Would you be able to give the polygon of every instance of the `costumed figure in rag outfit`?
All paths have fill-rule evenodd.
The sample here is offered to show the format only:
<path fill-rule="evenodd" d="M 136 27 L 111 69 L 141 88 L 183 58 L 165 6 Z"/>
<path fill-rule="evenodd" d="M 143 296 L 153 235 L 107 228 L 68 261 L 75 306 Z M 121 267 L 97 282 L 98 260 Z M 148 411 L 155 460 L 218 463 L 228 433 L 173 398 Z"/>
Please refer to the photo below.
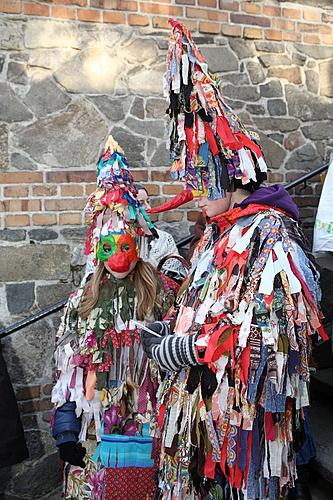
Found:
<path fill-rule="evenodd" d="M 223 100 L 218 82 L 208 69 L 189 32 L 179 23 L 171 21 L 173 27 L 168 52 L 168 67 L 165 77 L 165 91 L 169 98 L 171 171 L 174 178 L 185 179 L 186 190 L 152 212 L 172 209 L 197 195 L 201 196 L 200 206 L 207 214 L 210 222 L 194 254 L 189 275 L 181 287 L 173 312 L 174 320 L 163 323 L 151 323 L 148 328 L 165 335 L 158 338 L 145 330 L 141 331 L 144 349 L 167 374 L 158 391 L 158 420 L 163 432 L 159 479 L 160 499 L 283 499 L 297 481 L 297 464 L 303 464 L 315 454 L 307 416 L 309 401 L 309 359 L 312 343 L 326 337 L 321 321 L 318 275 L 297 223 L 298 209 L 282 186 L 259 187 L 266 176 L 266 165 L 255 134 L 246 130 L 240 121 Z"/>
<path fill-rule="evenodd" d="M 122 149 L 110 136 L 97 166 L 97 188 L 90 196 L 85 209 L 91 219 L 86 245 L 86 254 L 93 252 L 97 267 L 92 277 L 83 281 L 81 287 L 71 295 L 59 328 L 55 353 L 57 381 L 52 392 L 52 401 L 55 405 L 53 433 L 65 464 L 64 473 L 64 498 L 69 499 L 153 499 L 156 483 L 156 463 L 154 459 L 158 450 L 158 429 L 155 416 L 156 399 L 155 395 L 158 384 L 158 370 L 155 362 L 148 360 L 141 346 L 138 328 L 142 322 L 162 319 L 172 304 L 179 287 L 171 280 L 161 275 L 141 258 L 147 250 L 148 240 L 156 234 L 154 227 L 147 214 L 138 201 L 134 180 Z"/>

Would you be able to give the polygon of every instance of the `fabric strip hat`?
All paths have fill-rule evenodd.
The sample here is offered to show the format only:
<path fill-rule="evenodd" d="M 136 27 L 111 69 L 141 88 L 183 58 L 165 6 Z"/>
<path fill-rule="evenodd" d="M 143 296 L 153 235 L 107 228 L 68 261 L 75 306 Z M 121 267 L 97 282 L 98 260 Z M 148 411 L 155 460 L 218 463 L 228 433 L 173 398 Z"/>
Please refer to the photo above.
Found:
<path fill-rule="evenodd" d="M 190 33 L 181 23 L 170 19 L 169 22 L 172 26 L 167 57 L 167 70 L 164 76 L 164 94 L 169 103 L 170 129 L 168 147 L 170 151 L 170 170 L 172 179 L 185 181 L 185 191 L 160 207 L 151 210 L 152 213 L 171 209 L 191 200 L 194 196 L 207 195 L 209 199 L 223 198 L 226 191 L 234 191 L 238 186 L 253 192 L 266 177 L 267 167 L 261 150 L 257 143 L 258 134 L 248 131 L 237 116 L 223 99 L 218 79 L 209 70 L 207 64 L 193 40 Z"/>
<path fill-rule="evenodd" d="M 134 178 L 131 172 L 123 150 L 110 134 L 97 164 L 97 186 L 94 192 L 90 195 L 84 211 L 88 214 L 90 226 L 87 236 L 85 254 L 89 255 L 92 251 L 99 260 L 98 252 L 101 240 L 111 234 L 130 234 L 135 241 L 138 255 L 144 257 L 147 250 L 149 240 L 157 236 L 156 230 L 148 215 L 141 205 L 137 198 L 137 191 Z"/>

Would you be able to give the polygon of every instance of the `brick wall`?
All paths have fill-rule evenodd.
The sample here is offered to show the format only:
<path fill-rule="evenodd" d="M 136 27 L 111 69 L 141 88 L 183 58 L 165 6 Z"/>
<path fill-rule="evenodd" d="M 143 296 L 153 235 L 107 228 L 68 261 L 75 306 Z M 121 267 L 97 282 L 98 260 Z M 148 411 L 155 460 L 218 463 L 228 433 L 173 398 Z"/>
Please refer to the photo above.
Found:
<path fill-rule="evenodd" d="M 248 127 L 258 131 L 269 167 L 269 182 L 287 182 L 322 164 L 332 149 L 333 87 L 333 9 L 328 0 L 297 2 L 270 0 L 245 1 L 235 0 L 168 0 L 139 2 L 132 0 L 56 0 L 38 1 L 0 0 L 0 305 L 1 323 L 6 325 L 66 297 L 71 289 L 78 284 L 84 263 L 83 246 L 86 232 L 82 212 L 87 196 L 94 187 L 96 157 L 110 130 L 124 148 L 137 180 L 146 184 L 154 205 L 178 192 L 182 187 L 170 180 L 166 147 L 167 130 L 162 85 L 169 28 L 167 22 L 169 15 L 178 18 L 189 27 L 211 68 L 221 78 L 224 96 Z M 50 392 L 54 335 L 60 315 L 55 315 L 5 339 L 4 349 L 9 369 L 16 391 L 32 458 L 23 465 L 0 471 L 0 498 L 40 498 L 58 483 L 58 458 L 49 432 Z M 178 239 L 187 234 L 197 215 L 195 203 L 160 216 L 156 224 L 169 229 Z M 302 222 L 310 229 L 321 189 L 317 179 L 305 189 L 298 189 L 294 196 L 301 209 Z"/>

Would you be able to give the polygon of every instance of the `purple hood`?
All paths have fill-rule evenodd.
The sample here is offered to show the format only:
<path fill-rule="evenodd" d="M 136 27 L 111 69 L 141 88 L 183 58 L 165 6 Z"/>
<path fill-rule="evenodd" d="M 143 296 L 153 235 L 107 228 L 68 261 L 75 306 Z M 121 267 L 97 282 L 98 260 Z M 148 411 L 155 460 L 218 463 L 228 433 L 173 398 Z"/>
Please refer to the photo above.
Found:
<path fill-rule="evenodd" d="M 299 213 L 298 209 L 296 205 L 289 194 L 281 184 L 277 184 L 266 187 L 261 187 L 251 194 L 239 204 L 235 205 L 235 206 L 243 208 L 247 207 L 250 204 L 262 204 L 270 206 L 273 208 L 278 208 L 284 211 L 288 214 L 296 221 L 299 217 Z"/>

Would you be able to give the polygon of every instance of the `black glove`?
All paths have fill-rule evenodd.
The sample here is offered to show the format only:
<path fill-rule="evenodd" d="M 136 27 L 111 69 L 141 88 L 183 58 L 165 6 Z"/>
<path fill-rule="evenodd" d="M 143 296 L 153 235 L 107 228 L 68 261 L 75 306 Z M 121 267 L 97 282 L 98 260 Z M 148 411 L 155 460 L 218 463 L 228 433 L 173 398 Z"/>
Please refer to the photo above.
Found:
<path fill-rule="evenodd" d="M 77 443 L 70 441 L 59 445 L 60 458 L 64 461 L 72 465 L 78 466 L 82 468 L 86 467 L 83 459 L 86 453 L 86 448 L 82 447 L 82 443 Z"/>
<path fill-rule="evenodd" d="M 169 331 L 169 327 L 168 323 L 156 322 L 148 325 L 148 330 L 142 329 L 141 335 L 141 339 L 144 351 L 146 352 L 147 356 L 155 360 L 161 369 L 165 371 L 177 371 L 182 367 L 184 367 L 198 364 L 195 345 L 196 335 L 183 336 L 177 335 L 171 335 L 161 336 Z M 157 337 L 148 331 L 151 330 L 161 335 Z"/>

